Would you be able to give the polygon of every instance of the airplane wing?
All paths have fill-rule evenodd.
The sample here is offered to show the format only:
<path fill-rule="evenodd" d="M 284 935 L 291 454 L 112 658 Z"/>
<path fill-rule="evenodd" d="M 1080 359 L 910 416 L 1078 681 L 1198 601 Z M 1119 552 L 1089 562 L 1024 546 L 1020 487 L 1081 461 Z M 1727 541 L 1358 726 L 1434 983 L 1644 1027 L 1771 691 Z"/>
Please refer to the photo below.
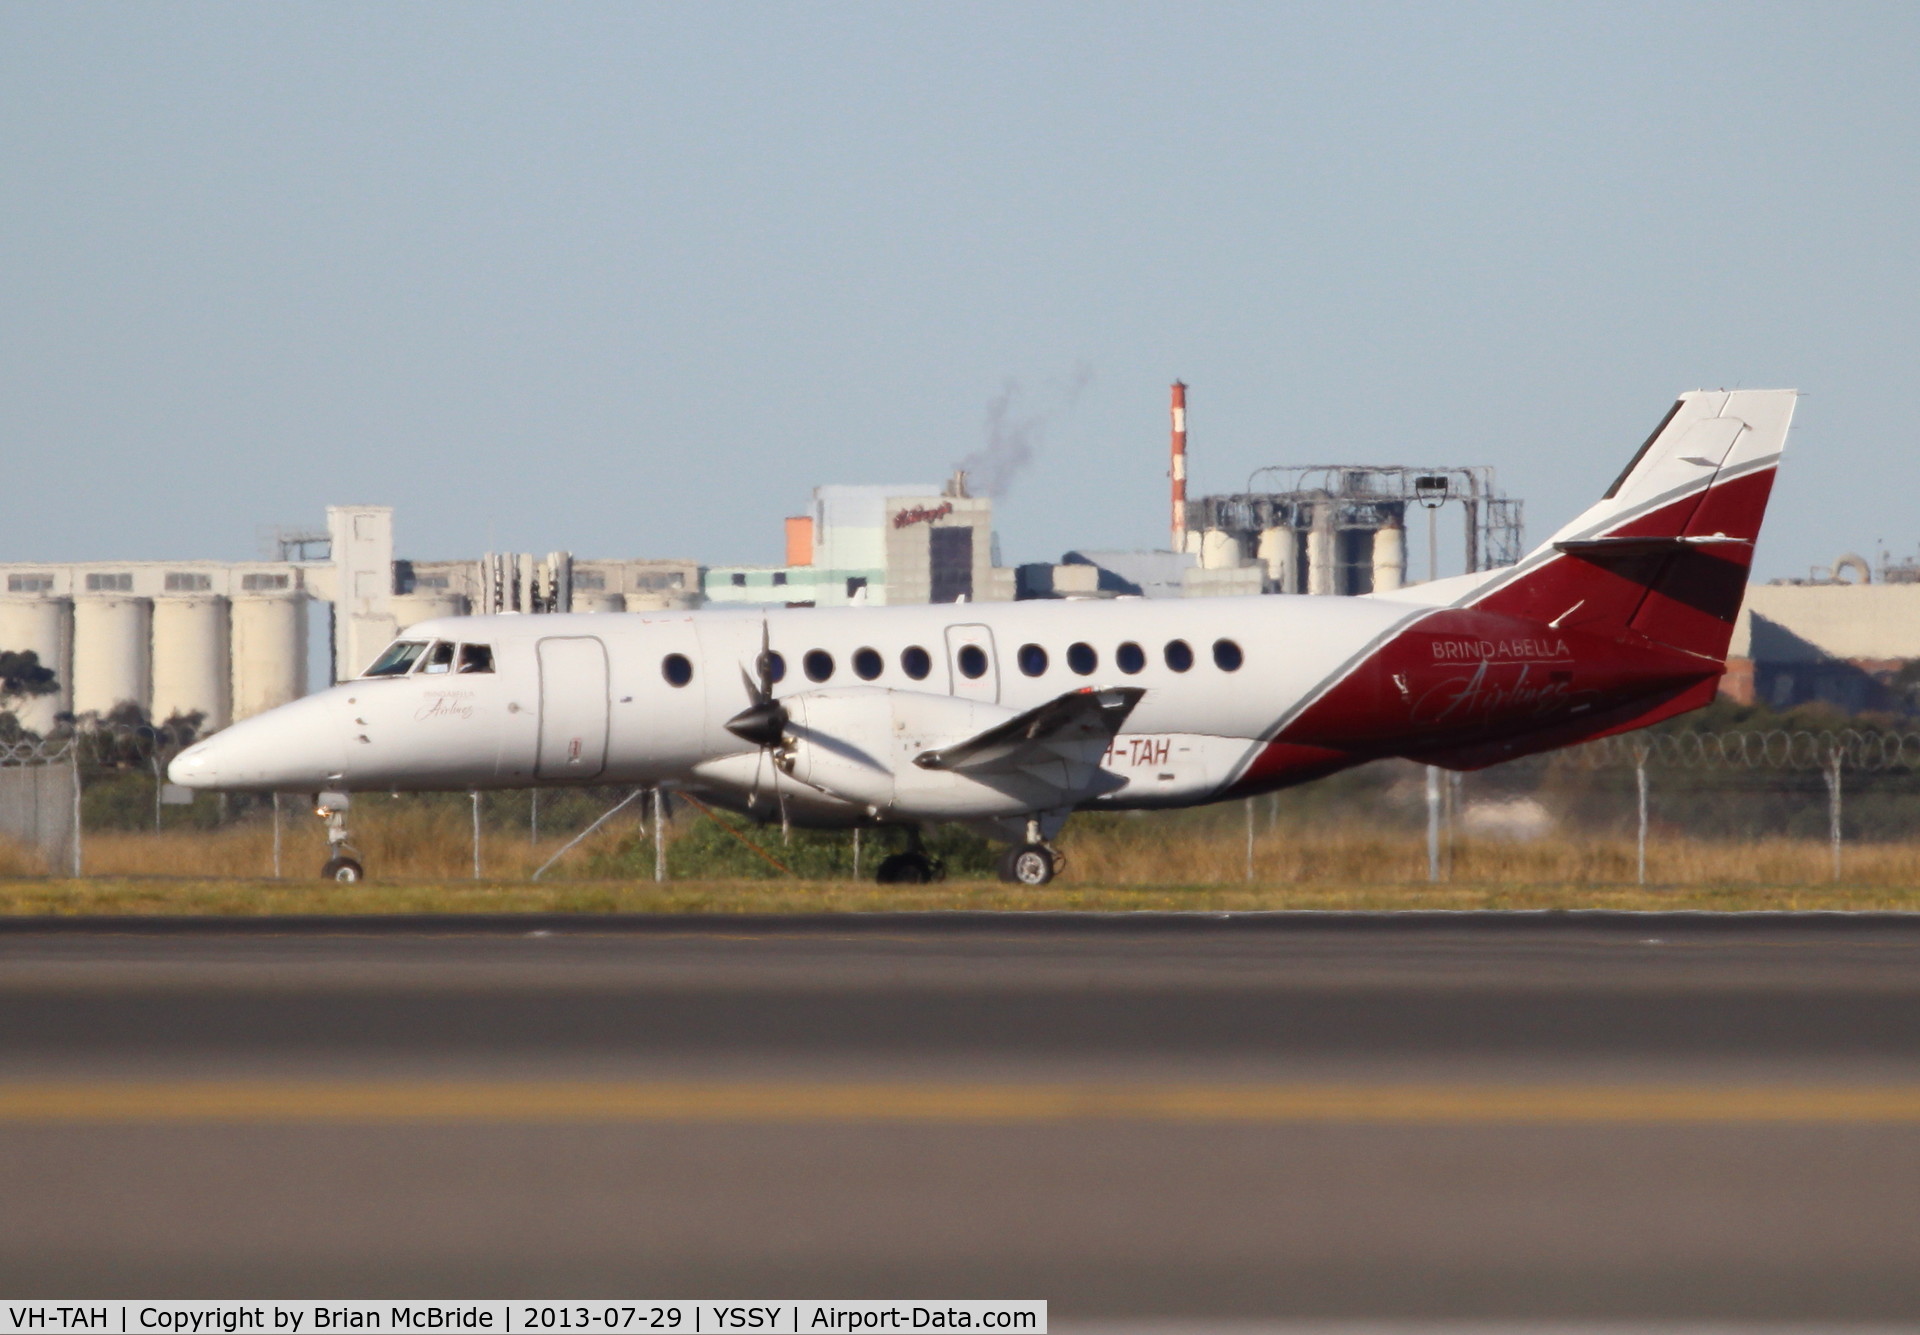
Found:
<path fill-rule="evenodd" d="M 1067 759 L 1085 761 L 1106 748 L 1146 691 L 1140 688 L 1087 688 L 1075 690 L 963 741 L 916 755 L 913 763 L 923 769 L 977 775 L 1016 773 L 1043 764 Z"/>

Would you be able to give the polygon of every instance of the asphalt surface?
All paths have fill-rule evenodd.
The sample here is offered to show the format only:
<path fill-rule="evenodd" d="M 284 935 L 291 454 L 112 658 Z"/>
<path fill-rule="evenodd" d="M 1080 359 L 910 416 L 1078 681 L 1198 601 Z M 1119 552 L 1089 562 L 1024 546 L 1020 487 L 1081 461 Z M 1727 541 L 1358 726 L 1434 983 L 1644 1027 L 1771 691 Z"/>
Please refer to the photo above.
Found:
<path fill-rule="evenodd" d="M 10 1296 L 315 1296 L 1040 1297 L 1057 1322 L 1301 1319 L 1920 1321 L 1920 923 L 1889 919 L 1467 918 L 659 924 L 501 923 L 0 926 L 0 1291 Z"/>

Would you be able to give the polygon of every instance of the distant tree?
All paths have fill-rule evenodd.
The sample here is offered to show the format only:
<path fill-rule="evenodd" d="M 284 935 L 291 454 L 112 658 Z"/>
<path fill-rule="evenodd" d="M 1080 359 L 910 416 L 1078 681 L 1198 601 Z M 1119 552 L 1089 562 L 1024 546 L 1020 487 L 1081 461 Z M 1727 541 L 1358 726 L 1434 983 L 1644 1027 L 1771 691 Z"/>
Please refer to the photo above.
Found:
<path fill-rule="evenodd" d="M 21 725 L 16 712 L 19 705 L 30 699 L 55 693 L 60 688 L 55 672 L 40 663 L 35 651 L 0 651 L 0 740 L 12 742 L 21 740 L 29 735 Z"/>
<path fill-rule="evenodd" d="M 36 651 L 0 651 L 0 705 L 55 693 L 59 688 L 55 672 L 39 662 Z"/>

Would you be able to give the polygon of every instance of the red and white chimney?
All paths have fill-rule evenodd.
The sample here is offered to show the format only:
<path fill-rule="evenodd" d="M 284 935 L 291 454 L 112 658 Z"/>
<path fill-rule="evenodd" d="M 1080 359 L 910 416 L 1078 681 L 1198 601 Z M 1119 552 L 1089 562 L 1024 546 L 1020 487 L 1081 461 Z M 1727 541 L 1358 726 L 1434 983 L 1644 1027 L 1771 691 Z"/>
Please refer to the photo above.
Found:
<path fill-rule="evenodd" d="M 1177 553 L 1186 550 L 1186 540 L 1187 427 L 1186 420 L 1186 385 L 1176 380 L 1171 387 L 1171 416 L 1172 424 L 1171 447 L 1171 532 L 1172 550 Z"/>

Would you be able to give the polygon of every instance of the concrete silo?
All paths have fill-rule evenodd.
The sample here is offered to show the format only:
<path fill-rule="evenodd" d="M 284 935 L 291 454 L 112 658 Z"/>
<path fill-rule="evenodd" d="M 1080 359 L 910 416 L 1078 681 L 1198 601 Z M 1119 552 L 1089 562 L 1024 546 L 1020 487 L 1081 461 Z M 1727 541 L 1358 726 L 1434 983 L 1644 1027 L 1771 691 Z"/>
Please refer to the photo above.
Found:
<path fill-rule="evenodd" d="M 1374 531 L 1372 539 L 1372 589 L 1378 593 L 1396 590 L 1404 586 L 1407 562 L 1405 530 L 1400 524 L 1389 522 Z"/>
<path fill-rule="evenodd" d="M 76 713 L 106 714 L 118 705 L 130 702 L 147 709 L 151 693 L 151 625 L 152 605 L 149 599 L 103 593 L 81 595 L 74 600 L 73 667 L 73 707 Z"/>
<path fill-rule="evenodd" d="M 229 605 L 226 598 L 216 595 L 158 597 L 152 604 L 152 702 L 149 716 L 158 724 L 176 715 L 202 714 L 202 734 L 227 726 L 231 719 L 231 679 Z"/>
<path fill-rule="evenodd" d="M 55 671 L 59 690 L 50 695 L 32 698 L 15 705 L 14 712 L 23 726 L 44 736 L 53 727 L 55 715 L 73 707 L 73 603 L 66 598 L 38 597 L 0 598 L 0 649 L 16 652 L 33 651 L 42 665 Z"/>
<path fill-rule="evenodd" d="M 247 718 L 305 695 L 308 649 L 306 596 L 296 592 L 236 596 L 231 605 L 232 716 L 235 720 Z"/>

